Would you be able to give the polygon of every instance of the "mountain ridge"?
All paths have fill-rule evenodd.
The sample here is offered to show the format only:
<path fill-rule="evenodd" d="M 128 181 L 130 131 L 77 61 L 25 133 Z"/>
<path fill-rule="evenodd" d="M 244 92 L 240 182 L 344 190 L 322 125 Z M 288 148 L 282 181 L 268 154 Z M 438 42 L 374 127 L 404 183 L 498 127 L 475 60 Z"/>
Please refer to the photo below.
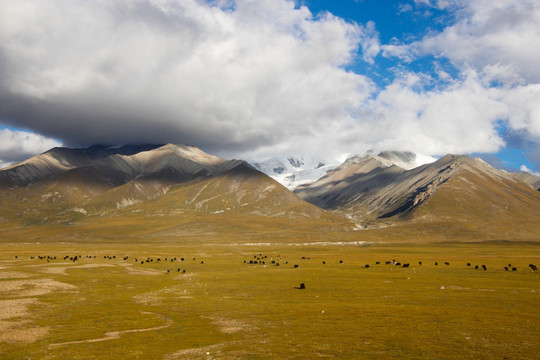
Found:
<path fill-rule="evenodd" d="M 141 151 L 145 151 L 154 149 L 163 145 L 155 145 L 147 144 L 145 145 L 126 145 L 118 147 L 112 147 L 104 145 L 94 145 L 87 148 L 80 148 L 74 149 L 63 147 L 57 147 L 18 163 L 9 166 L 0 170 L 0 187 L 12 187 L 25 186 L 35 182 L 52 178 L 77 167 L 87 166 L 96 161 L 115 154 L 133 155 Z"/>
<path fill-rule="evenodd" d="M 211 176 L 225 171 L 240 164 L 243 160 L 226 160 L 205 153 L 196 147 L 181 145 L 165 144 L 167 145 L 128 145 L 120 147 L 109 147 L 97 145 L 84 149 L 54 148 L 46 152 L 0 170 L 0 187 L 17 187 L 26 186 L 40 181 L 52 179 L 63 176 L 68 177 L 86 176 L 95 178 L 101 174 L 101 180 L 115 186 L 140 178 L 151 177 L 159 177 L 173 181 L 184 181 L 199 176 Z"/>
<path fill-rule="evenodd" d="M 476 175 L 475 181 L 492 181 L 497 183 L 499 187 L 507 187 L 514 184 L 522 191 L 522 187 L 516 184 L 526 185 L 514 174 L 496 169 L 481 159 L 472 159 L 466 156 L 449 154 L 430 164 L 426 164 L 409 170 L 403 169 L 388 163 L 372 155 L 359 161 L 355 159 L 349 159 L 342 165 L 312 184 L 297 188 L 295 192 L 307 201 L 329 210 L 339 210 L 357 213 L 362 217 L 374 219 L 401 218 L 410 214 L 418 207 L 425 202 L 451 179 L 461 176 L 465 171 Z M 463 189 L 459 191 L 470 191 L 475 188 L 482 188 L 481 184 L 471 182 L 470 189 Z M 532 191 L 530 195 L 540 200 L 539 193 Z"/>

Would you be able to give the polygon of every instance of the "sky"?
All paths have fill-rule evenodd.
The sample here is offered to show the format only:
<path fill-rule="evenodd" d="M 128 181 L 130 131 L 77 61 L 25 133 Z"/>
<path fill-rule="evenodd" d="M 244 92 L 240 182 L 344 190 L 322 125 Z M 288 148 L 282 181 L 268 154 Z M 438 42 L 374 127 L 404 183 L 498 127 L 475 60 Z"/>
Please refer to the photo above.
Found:
<path fill-rule="evenodd" d="M 371 150 L 402 150 L 437 157 L 449 153 L 481 156 L 496 167 L 540 173 L 540 17 L 540 3 L 536 0 L 179 0 L 0 0 L 0 168 L 57 146 L 84 147 L 95 144 L 178 143 L 193 145 L 221 157 L 259 160 L 286 155 L 304 155 L 332 161 Z"/>

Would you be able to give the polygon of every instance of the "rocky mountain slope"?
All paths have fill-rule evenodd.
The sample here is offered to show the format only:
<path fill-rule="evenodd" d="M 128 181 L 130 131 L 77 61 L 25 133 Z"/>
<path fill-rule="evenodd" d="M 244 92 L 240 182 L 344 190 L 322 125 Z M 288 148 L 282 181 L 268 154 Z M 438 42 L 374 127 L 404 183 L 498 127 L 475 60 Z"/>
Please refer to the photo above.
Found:
<path fill-rule="evenodd" d="M 108 147 L 100 145 L 96 145 L 91 147 L 81 149 L 59 148 L 54 148 L 42 154 L 30 158 L 20 163 L 14 164 L 6 168 L 0 170 L 0 188 L 20 187 L 44 180 L 56 177 L 73 169 L 90 166 L 106 158 L 114 155 L 125 156 L 133 155 L 143 151 L 148 151 L 159 147 L 162 145 L 128 145 L 120 147 Z"/>
<path fill-rule="evenodd" d="M 326 209 L 345 211 L 366 224 L 376 220 L 380 222 L 388 219 L 413 221 L 421 219 L 430 219 L 436 221 L 443 219 L 459 221 L 466 220 L 480 223 L 500 221 L 502 216 L 509 221 L 533 223 L 540 221 L 540 192 L 534 190 L 515 175 L 494 168 L 480 159 L 472 159 L 465 156 L 447 155 L 433 163 L 407 170 L 390 163 L 387 159 L 372 155 L 361 159 L 352 158 L 311 185 L 298 187 L 295 192 L 307 201 Z"/>
<path fill-rule="evenodd" d="M 514 176 L 516 178 L 531 186 L 533 188 L 540 191 L 540 176 L 525 172 L 521 172 L 519 173 L 515 173 Z"/>

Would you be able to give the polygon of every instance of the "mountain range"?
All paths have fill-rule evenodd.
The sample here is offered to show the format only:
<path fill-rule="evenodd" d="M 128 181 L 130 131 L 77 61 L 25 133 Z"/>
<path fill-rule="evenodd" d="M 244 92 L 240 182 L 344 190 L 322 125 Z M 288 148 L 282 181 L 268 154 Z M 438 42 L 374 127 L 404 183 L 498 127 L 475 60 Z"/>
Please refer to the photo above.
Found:
<path fill-rule="evenodd" d="M 303 156 L 288 156 L 284 157 L 276 157 L 260 162 L 253 161 L 249 162 L 253 167 L 271 177 L 289 189 L 293 190 L 301 185 L 312 183 L 325 175 L 329 171 L 334 169 L 340 165 L 339 161 L 314 158 Z M 422 156 L 409 152 L 386 151 L 379 153 L 378 156 L 385 159 L 395 165 L 405 169 L 411 169 L 426 163 L 435 161 L 437 159 L 426 156 Z M 354 161 L 356 159 L 373 155 L 373 151 L 370 151 L 364 155 L 351 157 L 348 161 Z"/>
<path fill-rule="evenodd" d="M 297 241 L 301 239 L 358 241 L 380 239 L 401 239 L 405 236 L 429 238 L 435 241 L 452 238 L 472 240 L 501 239 L 535 240 L 540 233 L 540 177 L 525 173 L 515 174 L 496 169 L 481 160 L 458 155 L 447 155 L 434 162 L 418 166 L 420 161 L 414 153 L 394 152 L 370 153 L 349 158 L 338 167 L 325 162 L 301 157 L 276 158 L 260 163 L 249 163 L 242 160 L 227 160 L 208 154 L 193 146 L 167 144 L 161 145 L 94 146 L 84 149 L 55 148 L 22 162 L 0 170 L 0 231 L 5 239 L 36 240 L 59 237 L 68 241 L 90 238 L 96 240 L 129 236 L 134 242 L 141 238 L 172 239 L 187 241 L 234 239 Z"/>
<path fill-rule="evenodd" d="M 450 227 L 456 228 L 465 224 L 472 230 L 480 227 L 498 229 L 503 224 L 513 230 L 512 224 L 522 224 L 521 230 L 540 224 L 540 192 L 533 187 L 537 178 L 533 175 L 514 174 L 496 169 L 479 158 L 472 159 L 465 156 L 447 155 L 432 163 L 407 170 L 398 166 L 381 156 L 369 156 L 352 158 L 320 179 L 313 183 L 298 187 L 295 192 L 307 201 L 327 210 L 339 210 L 350 214 L 365 227 L 373 223 L 382 223 L 389 219 L 395 222 L 424 223 L 445 223 Z"/>

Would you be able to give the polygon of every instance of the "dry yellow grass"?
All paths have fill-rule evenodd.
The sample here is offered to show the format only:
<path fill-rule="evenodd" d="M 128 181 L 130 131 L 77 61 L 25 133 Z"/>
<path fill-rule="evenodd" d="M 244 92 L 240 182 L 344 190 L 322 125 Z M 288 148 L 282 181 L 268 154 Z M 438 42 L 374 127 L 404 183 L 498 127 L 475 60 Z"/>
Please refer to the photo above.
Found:
<path fill-rule="evenodd" d="M 539 353 L 540 287 L 538 274 L 527 267 L 529 263 L 540 263 L 540 244 L 525 243 L 374 244 L 370 246 L 336 245 L 200 245 L 158 244 L 32 244 L 2 244 L 0 250 L 1 283 L 0 300 L 9 313 L 1 325 L 13 335 L 0 337 L 0 358 L 64 359 L 134 359 L 138 358 L 167 359 L 256 359 L 276 358 L 291 359 L 320 358 L 403 359 L 461 359 L 482 358 L 535 359 Z M 30 298 L 5 289 L 20 285 L 20 281 L 29 281 L 26 291 L 34 293 Z M 63 261 L 65 255 L 83 255 L 77 262 Z M 394 260 L 411 265 L 407 268 L 384 263 Z M 31 256 L 56 256 L 58 260 L 30 259 Z M 265 265 L 249 264 L 249 260 L 265 261 Z M 487 265 L 487 271 L 473 269 L 477 265 Z M 518 270 L 504 271 L 509 262 Z M 66 285 L 41 287 L 45 283 Z M 306 290 L 295 289 L 304 282 Z"/>

